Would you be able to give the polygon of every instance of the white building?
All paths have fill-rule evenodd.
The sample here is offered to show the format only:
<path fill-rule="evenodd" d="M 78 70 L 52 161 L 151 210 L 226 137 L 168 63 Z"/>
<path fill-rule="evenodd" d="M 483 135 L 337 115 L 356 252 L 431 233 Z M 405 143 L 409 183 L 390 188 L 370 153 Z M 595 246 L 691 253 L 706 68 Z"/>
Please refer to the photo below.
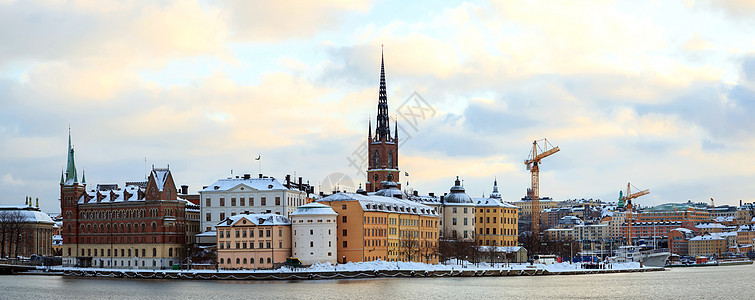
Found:
<path fill-rule="evenodd" d="M 465 190 L 457 176 L 454 186 L 450 189 L 450 193 L 441 198 L 441 237 L 448 239 L 453 239 L 474 240 L 475 226 L 475 205 L 472 199 L 465 192 Z"/>
<path fill-rule="evenodd" d="M 240 214 L 269 213 L 278 214 L 288 217 L 297 207 L 306 204 L 307 190 L 300 190 L 293 187 L 288 188 L 272 177 L 264 177 L 260 174 L 259 178 L 251 178 L 248 173 L 241 177 L 221 179 L 199 191 L 201 208 L 201 231 L 212 231 L 214 225 L 228 217 Z"/>
<path fill-rule="evenodd" d="M 336 237 L 337 227 L 337 214 L 330 206 L 314 202 L 298 207 L 290 216 L 293 231 L 292 235 L 293 245 L 292 256 L 300 259 L 303 265 L 309 265 L 328 262 L 332 264 L 337 264 L 337 241 Z"/>

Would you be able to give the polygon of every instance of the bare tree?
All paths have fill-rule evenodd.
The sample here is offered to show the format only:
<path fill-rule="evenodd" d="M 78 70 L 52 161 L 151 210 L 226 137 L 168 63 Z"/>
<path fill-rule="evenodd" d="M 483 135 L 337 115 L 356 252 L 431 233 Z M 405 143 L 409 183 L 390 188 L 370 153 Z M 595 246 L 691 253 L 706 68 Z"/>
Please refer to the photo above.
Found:
<path fill-rule="evenodd" d="M 11 255 L 18 256 L 22 245 L 25 241 L 23 240 L 28 240 L 28 234 L 26 229 L 25 218 L 23 214 L 19 211 L 10 211 L 6 210 L 0 212 L 0 257 L 6 257 Z"/>

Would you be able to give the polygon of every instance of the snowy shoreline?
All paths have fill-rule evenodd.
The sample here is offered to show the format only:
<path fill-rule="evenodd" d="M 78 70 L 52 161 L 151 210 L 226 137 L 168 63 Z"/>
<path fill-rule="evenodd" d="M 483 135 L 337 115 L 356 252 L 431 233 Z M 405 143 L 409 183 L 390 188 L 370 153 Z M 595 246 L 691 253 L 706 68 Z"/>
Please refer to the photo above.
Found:
<path fill-rule="evenodd" d="M 99 277 L 122 278 L 224 280 L 279 280 L 324 279 L 375 278 L 386 277 L 472 277 L 477 276 L 562 275 L 596 274 L 634 272 L 661 271 L 666 269 L 651 267 L 640 267 L 638 263 L 620 263 L 608 265 L 606 269 L 584 269 L 581 264 L 559 263 L 546 265 L 540 264 L 531 265 L 527 264 L 489 264 L 485 263 L 473 264 L 465 262 L 458 264 L 434 264 L 399 262 L 372 261 L 332 265 L 328 263 L 322 264 L 316 264 L 309 267 L 292 269 L 287 267 L 271 270 L 151 270 L 53 267 L 45 270 L 62 274 L 66 276 L 83 277 Z"/>

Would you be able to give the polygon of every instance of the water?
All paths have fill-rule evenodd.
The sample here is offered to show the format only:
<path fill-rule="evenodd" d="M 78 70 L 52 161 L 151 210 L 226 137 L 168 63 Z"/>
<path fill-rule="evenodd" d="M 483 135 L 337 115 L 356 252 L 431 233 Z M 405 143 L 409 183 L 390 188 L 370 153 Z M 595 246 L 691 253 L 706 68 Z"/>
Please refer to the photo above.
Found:
<path fill-rule="evenodd" d="M 557 276 L 542 276 L 437 278 L 329 280 L 315 281 L 210 281 L 188 280 L 150 280 L 87 278 L 71 278 L 60 276 L 42 276 L 32 275 L 0 276 L 0 299 L 227 299 L 310 299 L 314 298 L 333 299 L 404 299 L 408 298 L 423 299 L 468 298 L 485 299 L 517 298 L 536 299 L 637 299 L 642 298 L 675 299 L 752 299 L 755 294 L 755 286 L 751 283 L 755 270 L 755 265 L 741 265 L 739 266 L 687 268 L 676 268 L 660 272 Z"/>

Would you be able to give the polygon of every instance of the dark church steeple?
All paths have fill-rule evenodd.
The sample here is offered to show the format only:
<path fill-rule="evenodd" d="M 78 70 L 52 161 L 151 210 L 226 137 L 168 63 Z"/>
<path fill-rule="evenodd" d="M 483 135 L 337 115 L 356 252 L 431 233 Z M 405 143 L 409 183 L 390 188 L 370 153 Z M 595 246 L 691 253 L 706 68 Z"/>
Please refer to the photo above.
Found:
<path fill-rule="evenodd" d="M 377 122 L 376 133 L 375 137 L 377 141 L 391 141 L 388 110 L 387 95 L 386 89 L 385 72 L 384 61 L 382 49 L 381 45 L 381 69 L 379 87 L 379 92 Z"/>
<path fill-rule="evenodd" d="M 375 192 L 380 189 L 383 182 L 390 182 L 400 189 L 400 176 L 395 176 L 400 174 L 398 163 L 398 126 L 397 121 L 393 137 L 391 136 L 386 87 L 384 56 L 381 48 L 381 67 L 379 87 L 378 110 L 376 127 L 374 136 L 372 136 L 371 121 L 368 126 L 368 144 L 367 181 L 364 188 L 368 192 Z"/>

